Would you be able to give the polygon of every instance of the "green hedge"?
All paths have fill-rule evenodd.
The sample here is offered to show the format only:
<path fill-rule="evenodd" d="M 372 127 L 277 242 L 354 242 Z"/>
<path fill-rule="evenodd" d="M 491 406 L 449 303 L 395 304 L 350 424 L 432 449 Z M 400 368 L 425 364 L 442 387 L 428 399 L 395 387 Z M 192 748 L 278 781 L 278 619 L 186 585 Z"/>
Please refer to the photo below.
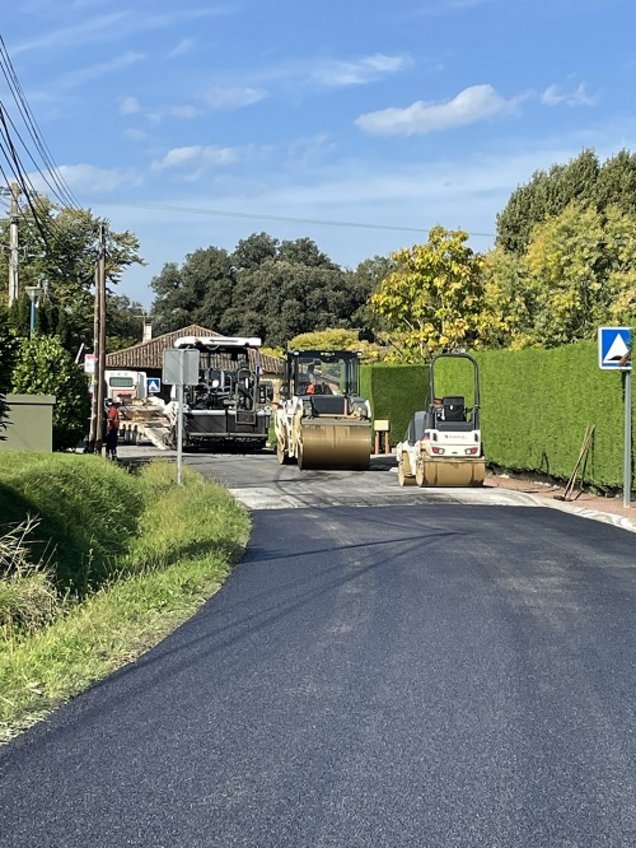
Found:
<path fill-rule="evenodd" d="M 601 488 L 622 487 L 623 451 L 623 379 L 621 374 L 601 371 L 598 366 L 596 342 L 583 342 L 552 350 L 488 351 L 474 354 L 480 365 L 482 413 L 482 431 L 486 455 L 490 463 L 513 470 L 541 472 L 556 478 L 568 479 L 576 461 L 587 424 L 595 424 L 595 433 L 585 475 L 587 481 Z M 401 438 L 412 411 L 425 405 L 423 387 L 427 385 L 426 369 L 420 366 L 393 366 L 377 365 L 363 367 L 363 387 L 368 388 L 375 417 L 391 419 L 393 443 Z M 468 403 L 472 396 L 471 378 L 463 363 L 449 360 L 436 370 L 436 394 L 465 394 Z"/>
<path fill-rule="evenodd" d="M 405 433 L 410 419 L 414 412 L 426 406 L 428 393 L 428 367 L 420 365 L 385 365 L 362 365 L 361 370 L 361 395 L 370 400 L 374 419 L 389 419 L 391 430 L 391 441 L 393 445 L 402 439 Z"/>

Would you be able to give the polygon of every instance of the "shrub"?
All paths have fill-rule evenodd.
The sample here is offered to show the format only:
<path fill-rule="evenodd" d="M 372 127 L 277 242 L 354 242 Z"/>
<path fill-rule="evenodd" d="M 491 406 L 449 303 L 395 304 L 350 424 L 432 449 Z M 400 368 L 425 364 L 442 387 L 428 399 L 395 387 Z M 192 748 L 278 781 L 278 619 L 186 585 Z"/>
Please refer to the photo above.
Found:
<path fill-rule="evenodd" d="M 53 415 L 53 448 L 59 450 L 74 447 L 80 442 L 86 430 L 90 407 L 90 398 L 85 377 L 82 372 L 75 364 L 71 356 L 63 347 L 58 337 L 40 337 L 23 340 L 19 349 L 12 379 L 14 391 L 19 393 L 55 395 L 56 399 Z"/>

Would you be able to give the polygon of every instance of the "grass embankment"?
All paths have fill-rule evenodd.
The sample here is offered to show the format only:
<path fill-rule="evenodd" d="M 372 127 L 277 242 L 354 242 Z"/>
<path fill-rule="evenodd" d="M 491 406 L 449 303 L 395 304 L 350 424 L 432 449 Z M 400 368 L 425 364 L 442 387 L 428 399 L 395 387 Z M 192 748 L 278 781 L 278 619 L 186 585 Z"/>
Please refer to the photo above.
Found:
<path fill-rule="evenodd" d="M 174 467 L 164 463 L 151 464 L 134 476 L 96 457 L 0 454 L 0 533 L 6 533 L 0 541 L 0 741 L 7 740 L 92 683 L 141 654 L 192 614 L 220 585 L 245 546 L 250 521 L 222 486 L 204 481 L 199 475 L 185 471 L 183 488 L 174 484 Z M 30 516 L 40 524 L 15 531 L 15 525 Z"/>

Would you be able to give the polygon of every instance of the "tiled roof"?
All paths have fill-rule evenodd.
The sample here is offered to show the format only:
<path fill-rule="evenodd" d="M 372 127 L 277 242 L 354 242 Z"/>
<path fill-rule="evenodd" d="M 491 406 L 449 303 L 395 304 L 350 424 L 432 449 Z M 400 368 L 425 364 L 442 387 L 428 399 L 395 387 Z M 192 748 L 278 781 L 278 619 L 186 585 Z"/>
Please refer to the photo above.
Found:
<path fill-rule="evenodd" d="M 174 347 L 176 339 L 186 336 L 216 336 L 221 334 L 197 324 L 193 324 L 179 330 L 164 334 L 145 342 L 106 355 L 106 367 L 113 369 L 127 369 L 143 371 L 152 369 L 161 370 L 163 362 L 163 350 Z M 283 361 L 275 357 L 263 353 L 259 354 L 264 374 L 280 374 L 284 368 Z M 250 358 L 253 362 L 257 354 L 254 350 L 250 350 Z"/>

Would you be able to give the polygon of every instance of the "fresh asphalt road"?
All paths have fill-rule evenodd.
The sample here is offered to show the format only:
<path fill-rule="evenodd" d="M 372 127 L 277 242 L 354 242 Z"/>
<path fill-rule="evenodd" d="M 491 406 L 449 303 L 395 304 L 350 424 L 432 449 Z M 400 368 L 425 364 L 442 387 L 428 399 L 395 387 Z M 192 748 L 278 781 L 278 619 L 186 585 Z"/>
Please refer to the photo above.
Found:
<path fill-rule="evenodd" d="M 557 511 L 532 507 L 444 502 L 399 489 L 389 473 L 324 476 L 279 468 L 266 456 L 247 462 L 191 457 L 207 473 L 219 474 L 257 506 L 248 554 L 220 592 L 188 623 L 137 662 L 98 685 L 0 752 L 0 847 L 49 848 L 152 848 L 363 848 L 381 846 L 431 848 L 624 848 L 636 845 L 635 635 L 636 565 L 634 534 Z M 276 510 L 273 499 L 292 498 L 291 508 Z"/>

